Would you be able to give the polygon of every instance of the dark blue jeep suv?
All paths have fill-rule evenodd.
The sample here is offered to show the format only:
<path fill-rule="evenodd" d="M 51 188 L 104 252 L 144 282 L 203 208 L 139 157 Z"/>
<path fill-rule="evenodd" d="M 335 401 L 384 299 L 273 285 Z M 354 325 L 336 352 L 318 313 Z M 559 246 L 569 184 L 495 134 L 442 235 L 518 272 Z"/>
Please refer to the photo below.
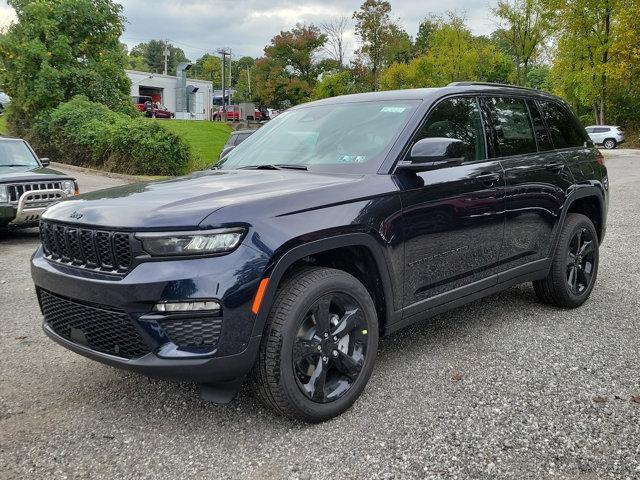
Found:
<path fill-rule="evenodd" d="M 490 84 L 456 83 L 444 88 L 382 92 L 339 97 L 301 105 L 286 111 L 231 151 L 214 169 L 171 180 L 131 185 L 87 194 L 51 207 L 44 215 L 40 226 L 42 245 L 32 259 L 32 272 L 48 335 L 63 346 L 100 362 L 150 375 L 199 382 L 205 398 L 220 402 L 231 400 L 246 378 L 264 403 L 287 416 L 315 423 L 343 413 L 363 391 L 373 369 L 379 336 L 522 282 L 532 282 L 541 301 L 563 308 L 577 307 L 587 300 L 597 278 L 599 245 L 604 238 L 608 197 L 608 178 L 602 157 L 563 100 L 538 91 Z"/>

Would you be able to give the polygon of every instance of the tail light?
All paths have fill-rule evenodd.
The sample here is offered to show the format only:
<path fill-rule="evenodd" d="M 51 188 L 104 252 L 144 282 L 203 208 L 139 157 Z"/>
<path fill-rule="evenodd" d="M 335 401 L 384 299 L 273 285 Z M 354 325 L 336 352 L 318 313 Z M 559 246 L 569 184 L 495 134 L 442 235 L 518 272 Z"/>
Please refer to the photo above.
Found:
<path fill-rule="evenodd" d="M 605 158 L 601 151 L 599 150 L 597 150 L 596 158 L 596 162 L 599 164 L 604 166 L 605 164 Z"/>

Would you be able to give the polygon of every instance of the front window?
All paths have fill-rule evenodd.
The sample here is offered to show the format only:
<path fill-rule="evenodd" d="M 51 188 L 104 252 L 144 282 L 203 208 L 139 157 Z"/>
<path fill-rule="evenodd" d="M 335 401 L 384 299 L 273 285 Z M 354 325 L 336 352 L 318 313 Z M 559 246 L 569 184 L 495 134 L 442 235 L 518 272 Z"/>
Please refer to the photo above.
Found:
<path fill-rule="evenodd" d="M 29 169 L 40 166 L 35 156 L 25 142 L 10 140 L 8 141 L 0 141 L 0 168 L 25 168 Z"/>
<path fill-rule="evenodd" d="M 248 138 L 233 150 L 218 166 L 223 169 L 260 168 L 266 166 L 290 166 L 312 170 L 363 173 L 375 173 L 397 137 L 418 104 L 416 100 L 378 101 L 321 105 L 298 108 L 283 113 Z"/>

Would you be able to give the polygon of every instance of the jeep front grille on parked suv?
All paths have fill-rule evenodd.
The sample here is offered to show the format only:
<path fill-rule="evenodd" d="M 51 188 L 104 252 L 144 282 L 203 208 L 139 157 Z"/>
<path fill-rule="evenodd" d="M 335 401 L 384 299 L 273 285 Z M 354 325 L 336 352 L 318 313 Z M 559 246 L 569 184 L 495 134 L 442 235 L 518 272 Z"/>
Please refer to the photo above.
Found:
<path fill-rule="evenodd" d="M 57 182 L 24 183 L 8 185 L 7 187 L 9 202 L 13 204 L 17 204 L 20 198 L 25 192 L 43 190 L 61 189 L 61 182 L 57 181 Z M 49 199 L 42 199 L 43 202 L 57 200 L 54 198 Z"/>
<path fill-rule="evenodd" d="M 143 356 L 150 351 L 140 334 L 136 329 L 127 313 L 121 310 L 86 304 L 55 295 L 43 289 L 39 289 L 38 294 L 42 311 L 47 325 L 58 335 L 67 340 L 95 351 L 129 359 Z"/>
<path fill-rule="evenodd" d="M 45 256 L 50 260 L 82 268 L 102 271 L 110 273 L 125 274 L 130 270 L 133 258 L 132 249 L 132 234 L 125 232 L 115 232 L 85 228 L 78 226 L 54 223 L 42 220 L 40 224 L 40 234 Z"/>

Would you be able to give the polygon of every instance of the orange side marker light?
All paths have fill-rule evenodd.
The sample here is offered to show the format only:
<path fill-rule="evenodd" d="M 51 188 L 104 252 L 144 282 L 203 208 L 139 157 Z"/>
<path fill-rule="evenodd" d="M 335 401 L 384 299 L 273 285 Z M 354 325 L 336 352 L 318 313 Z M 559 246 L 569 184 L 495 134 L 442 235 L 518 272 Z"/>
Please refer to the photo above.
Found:
<path fill-rule="evenodd" d="M 263 278 L 260 282 L 259 286 L 252 305 L 252 309 L 251 309 L 254 314 L 258 314 L 264 295 L 269 282 L 269 278 Z"/>

